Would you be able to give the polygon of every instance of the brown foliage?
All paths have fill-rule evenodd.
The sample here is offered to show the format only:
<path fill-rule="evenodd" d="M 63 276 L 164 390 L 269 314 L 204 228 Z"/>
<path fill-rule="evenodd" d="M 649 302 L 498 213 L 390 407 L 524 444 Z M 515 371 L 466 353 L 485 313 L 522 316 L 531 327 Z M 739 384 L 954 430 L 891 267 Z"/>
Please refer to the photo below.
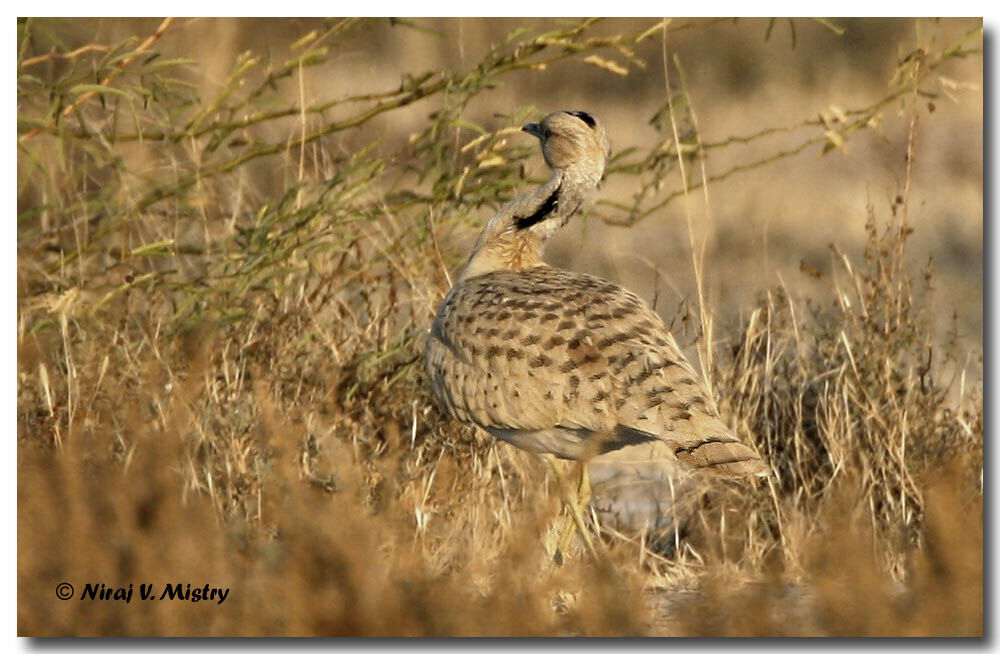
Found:
<path fill-rule="evenodd" d="M 722 410 L 773 467 L 770 482 L 711 484 L 677 551 L 668 556 L 648 546 L 656 535 L 603 533 L 606 562 L 576 556 L 559 568 L 550 563 L 557 536 L 558 492 L 539 460 L 446 420 L 430 401 L 420 363 L 424 334 L 462 249 L 454 241 L 527 181 L 524 165 L 532 151 L 506 140 L 531 107 L 477 126 L 468 107 L 506 76 L 579 63 L 604 76 L 646 70 L 638 63 L 657 38 L 718 28 L 718 21 L 659 24 L 580 21 L 509 35 L 472 67 L 403 76 L 383 92 L 297 105 L 296 75 L 328 61 L 341 39 L 398 33 L 410 22 L 322 22 L 288 48 L 292 59 L 262 63 L 258 52 L 234 55 L 228 81 L 203 99 L 194 89 L 185 62 L 152 55 L 191 24 L 178 22 L 149 46 L 135 38 L 90 46 L 63 24 L 33 20 L 19 21 L 19 133 L 18 211 L 18 632 L 22 635 L 407 635 L 982 635 L 982 393 L 957 340 L 934 338 L 933 271 L 912 270 L 905 196 L 884 225 L 871 210 L 864 253 L 834 252 L 829 289 L 805 301 L 782 284 L 739 306 L 745 317 L 724 329 L 711 373 Z M 601 206 L 606 221 L 632 224 L 665 206 L 680 152 L 718 152 L 737 142 L 759 144 L 764 134 L 703 144 L 677 95 L 652 120 L 661 142 L 619 153 L 608 183 L 630 182 L 630 192 Z M 858 137 L 894 101 L 912 112 L 931 71 L 974 53 L 968 38 L 905 58 L 887 96 L 826 125 L 806 122 L 800 150 L 766 154 L 753 166 L 764 166 L 810 147 Z M 231 588 L 226 602 L 79 600 L 86 583 L 112 587 L 175 583 Z M 664 127 L 674 111 L 688 132 L 677 146 Z M 437 103 L 417 120 L 401 109 L 419 101 Z M 72 601 L 54 597 L 59 582 L 76 586 Z M 383 114 L 407 126 L 385 136 Z M 742 167 L 699 183 L 719 183 Z"/>

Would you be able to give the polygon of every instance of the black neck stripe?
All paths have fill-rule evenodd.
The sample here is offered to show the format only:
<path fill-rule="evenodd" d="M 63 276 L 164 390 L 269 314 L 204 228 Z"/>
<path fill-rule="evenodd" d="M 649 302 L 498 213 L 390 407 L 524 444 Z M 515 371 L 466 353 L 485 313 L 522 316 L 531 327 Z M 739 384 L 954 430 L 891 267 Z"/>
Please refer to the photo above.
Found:
<path fill-rule="evenodd" d="M 558 205 L 561 183 L 545 200 L 539 208 L 532 214 L 526 217 L 514 216 L 514 224 L 517 229 L 525 229 L 530 227 L 545 219 L 556 210 Z"/>
<path fill-rule="evenodd" d="M 580 119 L 593 129 L 596 125 L 596 121 L 593 116 L 583 111 L 567 111 L 567 113 L 576 117 Z"/>

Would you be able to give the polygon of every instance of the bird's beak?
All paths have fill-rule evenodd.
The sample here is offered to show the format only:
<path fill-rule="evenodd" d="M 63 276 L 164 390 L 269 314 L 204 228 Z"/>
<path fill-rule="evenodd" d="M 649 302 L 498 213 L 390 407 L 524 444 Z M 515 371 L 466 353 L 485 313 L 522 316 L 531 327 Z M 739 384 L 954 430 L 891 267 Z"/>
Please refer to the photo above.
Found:
<path fill-rule="evenodd" d="M 530 123 L 522 126 L 522 131 L 526 132 L 535 136 L 542 139 L 542 131 L 540 125 L 537 123 Z"/>

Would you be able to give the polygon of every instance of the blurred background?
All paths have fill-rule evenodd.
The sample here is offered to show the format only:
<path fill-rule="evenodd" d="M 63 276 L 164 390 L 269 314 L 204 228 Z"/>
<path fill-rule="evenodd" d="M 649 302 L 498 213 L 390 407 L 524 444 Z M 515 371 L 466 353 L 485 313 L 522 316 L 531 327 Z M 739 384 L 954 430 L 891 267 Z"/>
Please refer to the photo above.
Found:
<path fill-rule="evenodd" d="M 899 97 L 881 107 L 870 128 L 852 135 L 844 146 L 821 155 L 824 142 L 710 184 L 707 209 L 701 192 L 672 202 L 628 228 L 609 225 L 593 215 L 569 225 L 549 246 L 552 264 L 612 277 L 645 297 L 674 305 L 694 295 L 685 211 L 691 211 L 700 241 L 706 239 L 705 286 L 712 308 L 731 321 L 745 299 L 770 286 L 784 283 L 790 290 L 813 294 L 828 286 L 813 275 L 831 272 L 831 241 L 849 252 L 861 251 L 868 205 L 886 216 L 905 183 L 908 113 Z M 887 96 L 900 63 L 928 42 L 944 48 L 981 24 L 978 19 L 866 19 L 833 21 L 835 28 L 814 20 L 718 19 L 673 21 L 666 46 L 681 67 L 701 143 L 718 143 L 772 129 L 780 130 L 766 138 L 711 149 L 703 164 L 709 177 L 785 152 L 824 132 L 818 125 L 791 130 L 807 121 L 869 107 Z M 910 253 L 915 263 L 934 259 L 942 320 L 957 312 L 962 336 L 973 346 L 982 339 L 982 65 L 978 56 L 949 60 L 933 71 L 933 97 L 921 97 L 920 123 L 913 146 Z M 325 61 L 303 70 L 301 82 L 278 85 L 275 97 L 310 105 L 391 89 L 425 71 L 462 71 L 474 65 L 518 29 L 541 33 L 571 21 L 502 18 L 367 21 L 340 35 Z M 665 139 L 668 130 L 650 123 L 665 102 L 663 40 L 658 32 L 634 47 L 635 56 L 646 64 L 614 72 L 579 58 L 511 72 L 467 103 L 461 117 L 493 132 L 510 125 L 509 115 L 524 107 L 531 121 L 557 109 L 584 109 L 604 119 L 615 153 Z M 296 39 L 330 25 L 317 19 L 204 19 L 186 19 L 155 45 L 167 57 L 193 57 L 195 63 L 181 72 L 200 97 L 210 98 L 222 91 L 237 55 L 249 51 L 269 65 L 292 58 Z M 352 153 L 376 140 L 389 152 L 416 132 L 442 104 L 438 96 L 376 117 L 357 129 L 334 133 L 322 145 L 342 153 Z M 130 36 L 153 34 L 157 19 L 88 19 L 56 23 L 67 50 L 88 43 L 114 43 Z M 298 160 L 256 162 L 253 183 L 244 191 L 261 200 L 276 196 L 297 173 Z M 647 19 L 611 19 L 594 25 L 587 35 L 596 38 L 640 30 L 656 23 Z M 638 191 L 635 177 L 610 175 L 602 198 L 627 204 Z M 465 253 L 493 208 L 478 209 L 450 245 Z M 351 114 L 357 106 L 349 104 L 306 117 L 307 130 Z M 265 126 L 281 139 L 302 128 L 295 116 Z M 532 179 L 545 176 L 540 156 L 526 161 Z M 458 126 L 447 137 L 466 143 L 475 134 Z M 663 191 L 679 190 L 681 176 L 674 172 Z M 514 134 L 509 141 L 530 147 L 530 137 Z M 702 170 L 692 166 L 687 176 L 699 180 Z M 44 51 L 42 38 L 31 46 Z M 22 208 L 30 196 L 22 190 Z"/>
<path fill-rule="evenodd" d="M 122 19 L 18 19 L 18 633 L 29 635 L 982 635 L 983 45 L 981 19 Z M 611 567 L 572 555 L 563 568 L 551 566 L 559 493 L 538 459 L 448 420 L 433 406 L 422 370 L 422 349 L 431 317 L 483 225 L 502 203 L 548 176 L 536 142 L 518 127 L 558 109 L 586 110 L 605 122 L 613 154 L 597 204 L 551 239 L 548 262 L 611 279 L 651 302 L 713 384 L 724 415 L 773 467 L 769 483 L 716 485 L 701 494 L 673 553 L 648 547 L 647 534 L 601 533 Z M 222 607 L 160 602 L 146 608 L 54 599 L 57 582 L 210 584 L 234 589 Z"/>

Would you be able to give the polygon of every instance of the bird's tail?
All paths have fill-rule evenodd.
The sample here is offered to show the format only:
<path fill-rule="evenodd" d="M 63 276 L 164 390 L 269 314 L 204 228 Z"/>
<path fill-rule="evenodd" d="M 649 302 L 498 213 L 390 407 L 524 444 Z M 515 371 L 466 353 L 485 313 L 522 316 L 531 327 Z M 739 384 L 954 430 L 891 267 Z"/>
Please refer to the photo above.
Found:
<path fill-rule="evenodd" d="M 731 436 L 723 435 L 701 439 L 689 445 L 675 447 L 674 453 L 680 461 L 696 469 L 713 474 L 729 477 L 762 476 L 768 474 L 768 468 L 759 455 L 752 449 Z"/>

